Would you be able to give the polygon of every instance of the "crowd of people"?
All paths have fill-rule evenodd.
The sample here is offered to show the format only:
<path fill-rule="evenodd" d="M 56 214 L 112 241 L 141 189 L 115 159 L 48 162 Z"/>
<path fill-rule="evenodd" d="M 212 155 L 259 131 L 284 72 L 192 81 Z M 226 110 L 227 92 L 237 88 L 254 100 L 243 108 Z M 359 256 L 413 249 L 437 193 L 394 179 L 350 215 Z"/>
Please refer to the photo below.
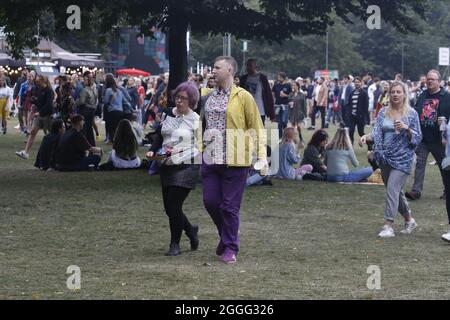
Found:
<path fill-rule="evenodd" d="M 168 92 L 168 75 L 162 75 L 153 81 L 131 78 L 122 81 L 109 74 L 104 75 L 85 72 L 82 80 L 76 75 L 61 75 L 52 85 L 47 77 L 25 69 L 14 87 L 8 87 L 6 77 L 0 73 L 0 105 L 3 133 L 7 133 L 7 118 L 13 105 L 19 120 L 19 130 L 28 137 L 25 149 L 15 152 L 17 156 L 27 160 L 39 130 L 46 133 L 38 151 L 35 166 L 43 170 L 72 171 L 131 169 L 144 168 L 160 175 L 164 208 L 169 219 L 171 238 L 167 256 L 178 256 L 181 252 L 180 243 L 183 230 L 190 241 L 192 251 L 199 247 L 199 226 L 191 223 L 183 210 L 183 203 L 200 180 L 203 185 L 203 203 L 217 228 L 220 240 L 215 251 L 225 263 L 236 263 L 239 247 L 240 207 L 245 187 L 256 185 L 273 185 L 272 179 L 327 181 L 333 183 L 358 183 L 372 181 L 379 175 L 386 188 L 384 225 L 378 236 L 384 238 L 396 236 L 392 225 L 398 211 L 406 222 L 401 233 L 410 234 L 417 226 L 408 202 L 421 198 L 428 153 L 432 153 L 440 170 L 450 224 L 450 175 L 441 165 L 446 157 L 447 129 L 446 125 L 450 115 L 450 95 L 448 87 L 437 70 L 432 70 L 417 82 L 405 81 L 399 73 L 392 80 L 383 81 L 369 74 L 362 77 L 347 75 L 342 79 L 304 78 L 289 79 L 284 72 L 279 72 L 275 82 L 258 70 L 257 59 L 248 59 L 245 75 L 236 75 L 237 65 L 233 57 L 218 57 L 210 74 L 192 74 L 172 92 Z M 369 167 L 360 168 L 355 151 L 354 132 L 360 135 L 359 146 L 367 145 Z M 103 150 L 95 145 L 100 141 L 99 118 L 105 123 L 105 142 L 113 147 L 102 165 Z M 279 145 L 267 147 L 266 123 L 277 122 Z M 404 192 L 406 183 L 414 168 L 415 173 L 412 191 Z M 147 159 L 139 159 L 138 146 L 148 147 Z M 307 144 L 303 139 L 302 129 L 315 131 Z M 336 125 L 336 133 L 330 138 L 328 128 Z M 255 132 L 251 143 L 245 133 L 249 131 Z M 441 238 L 450 243 L 450 231 Z M 321 129 L 315 129 L 320 112 Z"/>

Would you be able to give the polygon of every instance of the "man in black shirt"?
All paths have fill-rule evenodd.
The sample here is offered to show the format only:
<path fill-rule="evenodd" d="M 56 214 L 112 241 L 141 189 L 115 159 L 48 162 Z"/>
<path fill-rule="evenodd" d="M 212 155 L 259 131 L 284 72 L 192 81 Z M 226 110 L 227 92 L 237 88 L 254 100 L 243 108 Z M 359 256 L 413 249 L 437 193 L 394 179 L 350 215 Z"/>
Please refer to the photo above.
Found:
<path fill-rule="evenodd" d="M 287 80 L 286 72 L 279 72 L 277 79 L 277 83 L 274 85 L 272 90 L 275 103 L 275 111 L 277 119 L 280 139 L 282 138 L 283 130 L 287 127 L 288 121 L 288 116 L 289 94 L 291 93 L 292 89 Z"/>
<path fill-rule="evenodd" d="M 85 171 L 93 166 L 96 170 L 101 160 L 102 148 L 93 147 L 89 144 L 86 138 L 81 131 L 82 131 L 84 124 L 84 117 L 80 115 L 75 115 L 71 120 L 72 128 L 64 133 L 59 142 L 56 153 L 56 168 L 60 171 Z"/>
<path fill-rule="evenodd" d="M 448 122 L 450 115 L 450 94 L 446 92 L 440 86 L 441 76 L 439 72 L 435 70 L 431 70 L 427 75 L 427 89 L 418 97 L 415 108 L 418 113 L 423 137 L 422 141 L 419 145 L 416 150 L 417 159 L 413 186 L 411 191 L 405 193 L 406 197 L 411 200 L 416 200 L 420 198 L 423 189 L 423 185 L 428 155 L 431 152 L 438 165 L 445 185 L 444 172 L 442 171 L 441 164 L 445 156 L 445 148 L 442 142 L 442 136 L 439 127 L 438 119 L 444 116 Z M 446 193 L 446 187 L 443 193 Z"/>

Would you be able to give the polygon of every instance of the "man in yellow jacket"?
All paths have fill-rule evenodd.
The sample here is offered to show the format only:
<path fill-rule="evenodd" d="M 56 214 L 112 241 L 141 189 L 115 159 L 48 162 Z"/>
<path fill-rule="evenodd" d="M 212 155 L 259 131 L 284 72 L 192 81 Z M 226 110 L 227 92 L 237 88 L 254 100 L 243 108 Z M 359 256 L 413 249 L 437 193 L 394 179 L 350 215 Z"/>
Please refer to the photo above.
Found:
<path fill-rule="evenodd" d="M 218 230 L 220 241 L 216 251 L 217 255 L 222 256 L 222 261 L 226 263 L 235 263 L 239 248 L 240 208 L 248 172 L 252 162 L 252 155 L 255 147 L 258 161 L 256 167 L 267 169 L 266 149 L 267 141 L 267 136 L 255 101 L 250 93 L 233 85 L 233 77 L 237 69 L 237 64 L 233 57 L 222 56 L 216 59 L 212 73 L 218 87 L 209 96 L 202 111 L 202 117 L 204 133 L 203 138 L 204 145 L 203 156 L 203 161 L 201 169 L 203 181 L 203 192 L 204 204 Z"/>

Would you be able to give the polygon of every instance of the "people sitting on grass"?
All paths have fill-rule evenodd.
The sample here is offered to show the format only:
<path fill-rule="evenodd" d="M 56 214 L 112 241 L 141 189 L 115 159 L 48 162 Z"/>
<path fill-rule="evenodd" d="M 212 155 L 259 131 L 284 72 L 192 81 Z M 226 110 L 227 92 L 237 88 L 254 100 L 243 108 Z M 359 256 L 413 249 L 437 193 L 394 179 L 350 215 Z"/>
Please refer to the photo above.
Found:
<path fill-rule="evenodd" d="M 71 122 L 72 128 L 63 134 L 58 145 L 56 153 L 56 169 L 60 171 L 85 171 L 93 169 L 97 169 L 101 160 L 102 150 L 101 148 L 91 146 L 81 131 L 82 131 L 84 124 L 84 117 L 80 115 L 76 115 L 72 117 Z"/>
<path fill-rule="evenodd" d="M 296 132 L 295 128 L 289 127 L 284 130 L 281 143 L 279 150 L 279 170 L 277 175 L 279 178 L 293 180 L 303 180 L 304 174 L 310 174 L 313 170 L 313 166 L 310 164 L 306 164 L 302 165 L 298 168 L 294 168 L 294 165 L 299 165 L 301 158 L 299 152 L 302 146 L 302 142 L 299 136 Z"/>
<path fill-rule="evenodd" d="M 269 165 L 269 169 L 267 173 L 263 175 L 262 172 L 257 170 L 253 167 L 249 172 L 248 177 L 246 183 L 246 187 L 253 186 L 273 186 L 271 178 L 277 175 L 278 171 L 278 166 L 272 166 L 271 163 L 273 161 L 279 163 L 279 150 L 278 146 L 272 153 L 272 149 L 267 145 L 267 153 L 268 159 Z M 254 160 L 256 160 L 256 156 L 255 158 Z"/>
<path fill-rule="evenodd" d="M 367 153 L 367 159 L 372 168 L 375 174 L 376 173 L 381 173 L 381 170 L 378 164 L 375 160 L 374 156 L 373 145 L 374 138 L 373 137 L 373 133 L 369 133 L 360 138 L 359 144 L 362 148 L 366 143 L 368 146 L 369 150 Z"/>
<path fill-rule="evenodd" d="M 344 128 L 342 124 L 341 126 L 337 131 L 333 139 L 326 147 L 326 156 L 325 163 L 327 166 L 327 181 L 332 182 L 359 182 L 366 181 L 367 178 L 372 175 L 373 171 L 370 167 L 352 171 L 349 170 L 348 161 L 350 160 L 354 167 L 358 167 L 359 163 L 356 157 L 348 132 L 348 128 Z"/>
<path fill-rule="evenodd" d="M 131 169 L 140 168 L 142 163 L 141 159 L 137 155 L 138 147 L 138 143 L 135 135 L 134 130 L 130 121 L 126 119 L 122 119 L 119 123 L 114 137 L 113 144 L 113 148 L 109 155 L 108 162 L 104 165 L 102 165 L 102 168 L 106 168 L 127 169 Z"/>
<path fill-rule="evenodd" d="M 57 119 L 53 121 L 50 133 L 46 135 L 43 139 L 38 152 L 34 166 L 42 170 L 47 171 L 56 170 L 56 150 L 58 146 L 61 137 L 65 131 L 65 127 L 63 119 Z"/>
<path fill-rule="evenodd" d="M 325 147 L 328 142 L 328 135 L 325 130 L 321 129 L 316 131 L 313 135 L 304 152 L 304 156 L 301 162 L 301 166 L 307 165 L 311 165 L 313 167 L 312 174 L 305 175 L 304 180 L 317 180 L 321 181 L 326 180 L 327 168 L 324 162 L 326 153 Z"/>
<path fill-rule="evenodd" d="M 272 174 L 267 175 L 263 176 L 259 171 L 253 169 L 249 171 L 248 177 L 246 181 L 246 187 L 255 186 L 272 186 L 273 184 L 271 178 Z"/>

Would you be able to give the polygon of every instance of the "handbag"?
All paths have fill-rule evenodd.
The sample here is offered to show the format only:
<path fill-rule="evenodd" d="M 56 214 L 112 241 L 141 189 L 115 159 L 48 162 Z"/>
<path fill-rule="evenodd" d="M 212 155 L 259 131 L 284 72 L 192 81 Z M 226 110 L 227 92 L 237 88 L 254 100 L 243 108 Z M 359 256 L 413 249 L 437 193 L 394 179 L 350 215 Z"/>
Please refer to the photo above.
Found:
<path fill-rule="evenodd" d="M 336 97 L 333 97 L 332 108 L 333 112 L 337 112 L 342 109 L 341 108 L 341 107 L 338 102 Z"/>
<path fill-rule="evenodd" d="M 333 101 L 333 104 L 332 108 L 333 112 L 338 112 L 341 108 L 339 104 L 335 101 L 334 103 Z"/>

